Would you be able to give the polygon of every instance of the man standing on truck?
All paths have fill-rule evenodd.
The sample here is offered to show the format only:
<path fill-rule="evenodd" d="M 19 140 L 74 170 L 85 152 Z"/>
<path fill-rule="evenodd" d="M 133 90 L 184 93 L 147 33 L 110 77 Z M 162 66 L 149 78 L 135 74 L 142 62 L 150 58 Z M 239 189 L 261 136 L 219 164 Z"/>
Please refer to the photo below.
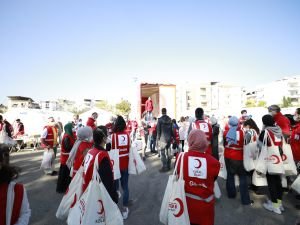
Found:
<path fill-rule="evenodd" d="M 150 96 L 149 98 L 148 96 L 148 99 L 145 103 L 145 108 L 147 112 L 146 119 L 146 121 L 151 121 L 152 119 L 153 103 Z"/>
<path fill-rule="evenodd" d="M 163 166 L 160 170 L 160 172 L 166 172 L 170 170 L 171 168 L 171 160 L 172 158 L 170 146 L 171 146 L 171 142 L 172 138 L 176 138 L 174 136 L 172 120 L 169 116 L 166 115 L 167 111 L 166 108 L 162 108 L 162 116 L 158 119 L 157 128 L 157 138 L 158 148 L 161 153 L 161 159 Z"/>

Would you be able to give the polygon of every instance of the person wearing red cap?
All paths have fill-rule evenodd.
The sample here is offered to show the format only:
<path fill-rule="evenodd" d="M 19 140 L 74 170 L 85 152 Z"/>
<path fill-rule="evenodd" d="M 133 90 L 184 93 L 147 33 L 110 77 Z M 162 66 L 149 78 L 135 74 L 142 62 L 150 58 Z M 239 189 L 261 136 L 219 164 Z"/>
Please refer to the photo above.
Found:
<path fill-rule="evenodd" d="M 191 131 L 188 137 L 189 150 L 183 157 L 184 162 L 183 167 L 183 178 L 185 181 L 185 188 L 188 211 L 191 225 L 214 225 L 214 206 L 215 202 L 214 195 L 214 183 L 217 178 L 220 169 L 220 165 L 219 161 L 215 159 L 212 155 L 205 153 L 208 145 L 206 135 L 203 131 L 195 129 Z M 181 169 L 178 166 L 178 175 Z"/>

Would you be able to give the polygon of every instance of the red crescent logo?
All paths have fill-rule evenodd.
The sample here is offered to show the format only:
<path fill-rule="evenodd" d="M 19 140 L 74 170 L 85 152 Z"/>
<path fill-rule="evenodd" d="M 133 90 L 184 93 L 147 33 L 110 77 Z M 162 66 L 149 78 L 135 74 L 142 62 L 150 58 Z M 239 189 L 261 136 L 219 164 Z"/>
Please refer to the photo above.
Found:
<path fill-rule="evenodd" d="M 280 160 L 278 156 L 276 155 L 271 155 L 271 157 L 269 158 L 277 160 L 272 164 L 279 164 L 280 162 Z"/>
<path fill-rule="evenodd" d="M 113 167 L 114 165 L 114 160 L 111 160 L 111 163 Z"/>
<path fill-rule="evenodd" d="M 196 161 L 200 164 L 197 166 L 194 167 L 198 169 L 202 166 L 202 165 L 201 161 L 198 159 L 194 159 L 194 161 Z"/>
<path fill-rule="evenodd" d="M 176 214 L 172 214 L 176 217 L 179 217 L 183 214 L 184 210 L 184 206 L 182 200 L 178 198 L 174 199 L 175 202 L 176 200 L 179 204 L 179 212 Z"/>
<path fill-rule="evenodd" d="M 104 209 L 102 200 L 98 200 L 98 201 L 100 205 L 100 211 L 96 213 L 98 213 L 100 215 L 104 213 Z"/>
<path fill-rule="evenodd" d="M 71 208 L 73 208 L 77 201 L 77 195 L 75 193 L 74 198 L 74 199 L 70 207 Z"/>
<path fill-rule="evenodd" d="M 287 157 L 284 153 L 282 156 L 282 161 L 286 161 L 287 159 Z"/>
<path fill-rule="evenodd" d="M 122 140 L 124 143 L 125 139 L 125 136 L 120 136 L 124 139 Z"/>

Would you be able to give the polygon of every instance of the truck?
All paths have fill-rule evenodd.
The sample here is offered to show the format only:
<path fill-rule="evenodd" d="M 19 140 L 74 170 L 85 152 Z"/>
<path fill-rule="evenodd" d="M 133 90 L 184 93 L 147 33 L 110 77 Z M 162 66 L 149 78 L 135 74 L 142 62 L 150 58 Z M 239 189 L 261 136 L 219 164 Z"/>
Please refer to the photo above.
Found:
<path fill-rule="evenodd" d="M 167 111 L 167 115 L 171 117 L 172 118 L 176 118 L 176 85 L 172 84 L 147 83 L 141 83 L 139 87 L 139 95 L 140 95 L 138 99 L 138 115 L 139 115 L 141 119 L 143 114 L 145 111 L 145 103 L 150 96 L 152 100 L 154 108 L 152 113 L 153 117 L 157 117 L 157 118 L 161 116 L 161 109 L 166 107 Z"/>

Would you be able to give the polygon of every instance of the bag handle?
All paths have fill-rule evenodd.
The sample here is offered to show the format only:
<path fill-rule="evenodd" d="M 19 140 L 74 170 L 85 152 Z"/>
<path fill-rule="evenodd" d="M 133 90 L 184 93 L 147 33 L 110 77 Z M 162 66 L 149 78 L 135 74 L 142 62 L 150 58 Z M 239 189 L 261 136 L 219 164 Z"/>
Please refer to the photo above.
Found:
<path fill-rule="evenodd" d="M 183 152 L 182 155 L 181 159 L 180 170 L 179 179 L 182 180 L 183 180 L 183 175 L 184 171 L 183 173 L 184 158 L 185 152 Z"/>
<path fill-rule="evenodd" d="M 99 182 L 99 183 L 102 182 L 100 176 L 98 172 L 99 168 L 99 164 L 98 157 L 99 159 L 98 155 L 102 153 L 100 152 L 96 155 L 93 168 L 93 174 L 92 179 L 93 179 Z"/>
<path fill-rule="evenodd" d="M 182 157 L 184 152 L 182 153 L 180 153 L 176 162 L 174 172 L 173 170 L 173 175 L 177 175 L 178 177 L 177 170 L 179 162 Z"/>

